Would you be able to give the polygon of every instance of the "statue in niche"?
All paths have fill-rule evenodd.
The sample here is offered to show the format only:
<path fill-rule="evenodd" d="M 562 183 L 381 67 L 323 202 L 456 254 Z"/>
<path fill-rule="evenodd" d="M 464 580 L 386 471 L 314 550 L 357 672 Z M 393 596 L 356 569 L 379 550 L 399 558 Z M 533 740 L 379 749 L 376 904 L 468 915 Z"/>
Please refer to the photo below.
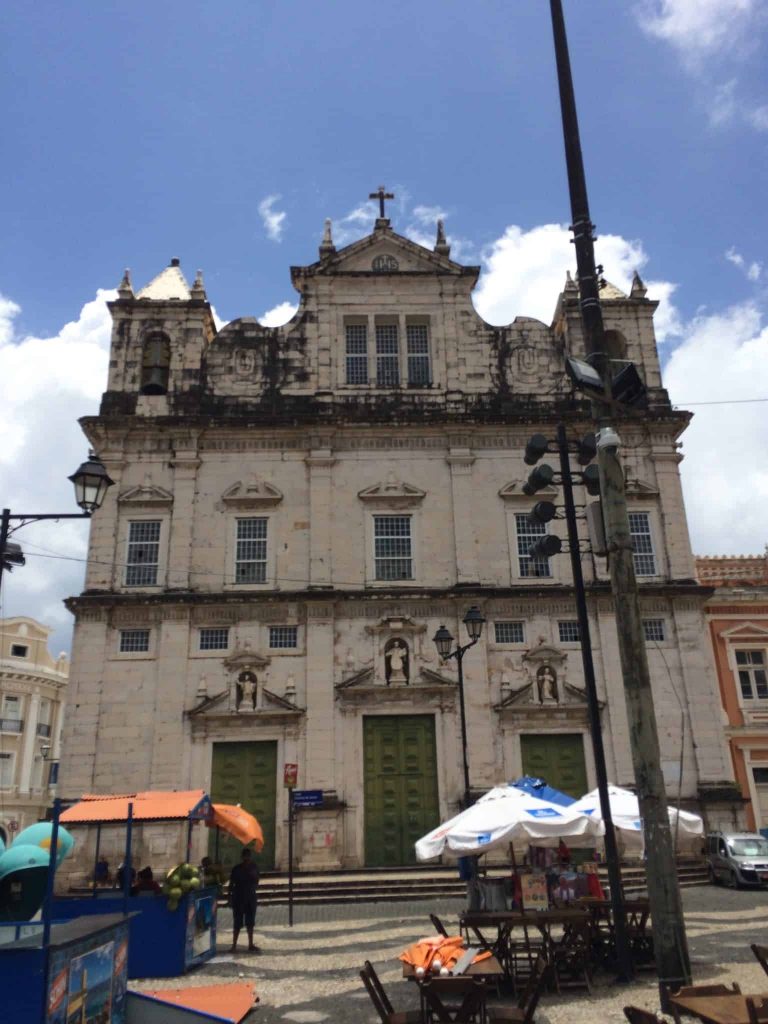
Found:
<path fill-rule="evenodd" d="M 542 704 L 549 704 L 558 703 L 557 677 L 555 671 L 548 665 L 542 665 L 537 672 L 537 680 L 539 695 L 539 702 Z"/>
<path fill-rule="evenodd" d="M 385 668 L 387 685 L 407 685 L 409 680 L 409 654 L 407 644 L 398 638 L 389 642 L 385 651 Z"/>
<path fill-rule="evenodd" d="M 236 711 L 255 711 L 257 703 L 257 677 L 251 670 L 244 670 L 238 675 L 236 689 Z"/>
<path fill-rule="evenodd" d="M 245 375 L 252 373 L 254 368 L 254 356 L 252 351 L 242 349 L 237 352 L 236 359 L 236 369 L 238 374 Z"/>

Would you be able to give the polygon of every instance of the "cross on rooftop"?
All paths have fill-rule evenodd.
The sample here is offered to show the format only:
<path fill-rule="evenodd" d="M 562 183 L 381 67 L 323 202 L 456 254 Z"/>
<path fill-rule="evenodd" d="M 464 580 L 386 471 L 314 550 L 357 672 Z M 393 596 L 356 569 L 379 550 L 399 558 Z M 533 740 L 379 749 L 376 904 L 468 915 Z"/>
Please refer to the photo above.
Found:
<path fill-rule="evenodd" d="M 380 215 L 380 219 L 385 219 L 385 200 L 394 199 L 394 194 L 385 190 L 385 186 L 380 185 L 377 191 L 369 194 L 369 199 L 376 199 L 379 201 Z"/>

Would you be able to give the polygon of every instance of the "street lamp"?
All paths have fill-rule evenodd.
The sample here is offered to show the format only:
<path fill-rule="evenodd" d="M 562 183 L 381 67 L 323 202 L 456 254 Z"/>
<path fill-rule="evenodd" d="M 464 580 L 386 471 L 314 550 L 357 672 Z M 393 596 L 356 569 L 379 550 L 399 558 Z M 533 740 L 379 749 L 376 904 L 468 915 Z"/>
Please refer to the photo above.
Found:
<path fill-rule="evenodd" d="M 0 584 L 3 571 L 6 567 L 10 570 L 13 565 L 24 565 L 24 558 L 21 546 L 8 540 L 10 535 L 27 524 L 44 520 L 75 519 L 89 518 L 101 505 L 108 489 L 113 483 L 100 459 L 91 451 L 87 460 L 68 478 L 74 485 L 76 503 L 83 511 L 79 513 L 11 514 L 10 508 L 3 509 L 0 521 Z M 10 524 L 17 521 L 18 525 L 12 529 Z"/>
<path fill-rule="evenodd" d="M 480 638 L 483 626 L 486 620 L 477 606 L 473 606 L 468 609 L 463 619 L 469 638 L 469 643 L 452 648 L 454 638 L 443 623 L 433 637 L 440 658 L 445 661 L 455 657 L 457 661 L 460 708 L 464 789 L 463 806 L 468 808 L 470 801 L 470 791 L 465 708 L 463 681 L 463 658 L 466 651 L 477 643 Z"/>

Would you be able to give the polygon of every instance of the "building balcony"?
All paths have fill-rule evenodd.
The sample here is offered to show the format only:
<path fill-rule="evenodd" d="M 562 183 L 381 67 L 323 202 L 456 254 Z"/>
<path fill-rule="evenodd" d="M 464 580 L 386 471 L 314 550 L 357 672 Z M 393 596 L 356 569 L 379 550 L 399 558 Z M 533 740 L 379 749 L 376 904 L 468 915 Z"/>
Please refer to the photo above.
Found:
<path fill-rule="evenodd" d="M 13 718 L 0 718 L 0 732 L 15 733 L 19 734 L 23 732 L 24 720 Z"/>

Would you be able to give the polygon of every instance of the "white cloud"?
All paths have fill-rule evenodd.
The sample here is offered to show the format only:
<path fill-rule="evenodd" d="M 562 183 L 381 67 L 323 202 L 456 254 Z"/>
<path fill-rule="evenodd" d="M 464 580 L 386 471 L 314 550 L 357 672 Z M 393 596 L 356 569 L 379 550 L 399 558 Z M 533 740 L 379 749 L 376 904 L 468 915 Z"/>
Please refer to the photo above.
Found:
<path fill-rule="evenodd" d="M 286 212 L 275 209 L 275 205 L 282 197 L 278 194 L 273 194 L 266 197 L 259 203 L 258 208 L 259 213 L 262 219 L 267 237 L 271 240 L 277 242 L 281 241 L 286 219 Z"/>
<path fill-rule="evenodd" d="M 743 41 L 748 27 L 757 7 L 756 0 L 646 0 L 636 6 L 635 11 L 638 22 L 644 31 L 672 45 L 687 57 L 697 60 L 706 55 L 733 48 Z"/>
<path fill-rule="evenodd" d="M 738 404 L 693 405 L 695 416 L 682 438 L 685 458 L 681 470 L 693 547 L 699 554 L 760 553 L 767 539 L 765 508 L 768 501 L 768 418 L 765 404 L 743 402 Z M 734 306 L 725 312 L 697 317 L 687 327 L 683 342 L 674 350 L 664 372 L 664 381 L 673 402 L 687 408 L 687 403 L 768 397 L 768 328 L 763 326 L 761 312 L 753 303 Z"/>
<path fill-rule="evenodd" d="M 8 299 L 0 299 L 0 378 L 3 382 L 3 401 L 0 405 L 0 492 L 13 513 L 76 512 L 71 484 L 66 478 L 87 455 L 87 444 L 77 421 L 80 416 L 95 413 L 106 383 L 111 320 L 105 301 L 117 296 L 114 291 L 99 290 L 95 299 L 83 305 L 77 320 L 66 324 L 54 337 L 16 336 L 13 321 L 20 308 Z M 82 591 L 84 567 L 82 562 L 64 559 L 85 559 L 88 527 L 80 520 L 33 524 L 18 531 L 15 538 L 25 551 L 27 564 L 2 578 L 2 615 L 28 614 L 56 628 L 51 645 L 54 654 L 70 643 L 71 617 L 61 603 L 65 597 Z M 60 559 L 41 557 L 40 548 L 64 557 Z"/>
<path fill-rule="evenodd" d="M 747 262 L 741 254 L 733 246 L 725 252 L 725 258 L 743 272 L 749 281 L 755 282 L 760 279 L 762 272 L 762 264 L 756 261 Z"/>
<path fill-rule="evenodd" d="M 278 327 L 283 325 L 289 321 L 297 311 L 298 304 L 285 301 L 264 312 L 258 319 L 260 324 L 266 327 Z"/>

